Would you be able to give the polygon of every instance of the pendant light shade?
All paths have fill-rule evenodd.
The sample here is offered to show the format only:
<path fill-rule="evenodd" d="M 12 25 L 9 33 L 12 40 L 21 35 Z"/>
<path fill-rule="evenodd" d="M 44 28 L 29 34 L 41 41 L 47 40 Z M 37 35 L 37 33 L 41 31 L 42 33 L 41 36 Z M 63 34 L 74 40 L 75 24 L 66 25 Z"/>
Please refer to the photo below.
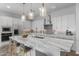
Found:
<path fill-rule="evenodd" d="M 25 3 L 24 2 L 22 8 L 23 6 L 23 15 L 22 13 L 21 18 L 21 19 L 23 23 L 26 19 L 26 17 L 24 13 L 24 7 Z"/>
<path fill-rule="evenodd" d="M 34 13 L 32 9 L 32 2 L 31 4 L 31 8 L 29 13 L 28 14 L 28 19 L 32 19 L 30 20 L 34 19 Z"/>
<path fill-rule="evenodd" d="M 33 19 L 34 17 L 34 12 L 31 10 L 33 9 L 31 9 L 28 15 L 29 20 L 30 19 Z"/>
<path fill-rule="evenodd" d="M 21 16 L 22 21 L 23 23 L 26 19 L 26 16 L 24 15 Z"/>
<path fill-rule="evenodd" d="M 47 11 L 44 5 L 44 3 L 43 3 L 41 8 L 39 8 L 40 14 L 40 16 L 46 16 L 47 15 Z"/>

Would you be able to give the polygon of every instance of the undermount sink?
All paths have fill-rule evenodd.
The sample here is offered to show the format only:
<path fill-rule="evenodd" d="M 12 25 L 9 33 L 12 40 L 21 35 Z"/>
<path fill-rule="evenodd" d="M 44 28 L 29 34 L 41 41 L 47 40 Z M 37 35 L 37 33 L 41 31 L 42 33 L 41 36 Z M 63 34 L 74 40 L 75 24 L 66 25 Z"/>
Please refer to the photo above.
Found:
<path fill-rule="evenodd" d="M 33 36 L 36 38 L 44 39 L 44 37 L 40 36 Z"/>

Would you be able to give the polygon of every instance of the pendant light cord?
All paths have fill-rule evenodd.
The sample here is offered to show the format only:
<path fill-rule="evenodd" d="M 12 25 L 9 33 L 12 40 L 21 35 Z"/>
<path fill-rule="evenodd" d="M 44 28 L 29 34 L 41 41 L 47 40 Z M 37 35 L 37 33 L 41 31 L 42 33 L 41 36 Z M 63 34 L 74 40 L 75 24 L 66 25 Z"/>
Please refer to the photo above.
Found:
<path fill-rule="evenodd" d="M 43 8 L 45 6 L 43 2 L 42 4 Z"/>
<path fill-rule="evenodd" d="M 32 12 L 32 4 L 31 2 L 31 7 L 30 11 Z"/>
<path fill-rule="evenodd" d="M 24 9 L 25 3 L 23 3 L 23 16 L 25 13 L 24 12 L 25 10 Z"/>

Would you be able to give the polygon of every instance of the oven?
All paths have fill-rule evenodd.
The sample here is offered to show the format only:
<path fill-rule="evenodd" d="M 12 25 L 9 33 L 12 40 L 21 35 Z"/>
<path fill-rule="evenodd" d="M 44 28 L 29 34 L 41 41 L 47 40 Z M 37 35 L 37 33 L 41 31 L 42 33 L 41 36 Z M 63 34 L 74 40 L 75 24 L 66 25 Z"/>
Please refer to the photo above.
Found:
<path fill-rule="evenodd" d="M 12 33 L 2 33 L 1 36 L 2 39 L 1 40 L 2 42 L 7 41 L 9 41 L 9 37 L 12 36 Z"/>
<path fill-rule="evenodd" d="M 3 27 L 2 29 L 2 33 L 3 32 L 9 31 L 7 32 L 11 31 L 10 27 Z"/>
<path fill-rule="evenodd" d="M 9 37 L 12 36 L 11 29 L 11 27 L 2 27 L 1 39 L 2 42 L 7 41 L 9 41 Z"/>

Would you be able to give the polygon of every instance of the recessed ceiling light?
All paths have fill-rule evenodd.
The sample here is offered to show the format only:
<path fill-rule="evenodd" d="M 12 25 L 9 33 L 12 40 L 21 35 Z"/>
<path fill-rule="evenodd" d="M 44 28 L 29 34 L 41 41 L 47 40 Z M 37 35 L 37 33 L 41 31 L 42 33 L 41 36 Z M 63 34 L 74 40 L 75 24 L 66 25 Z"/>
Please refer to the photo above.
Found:
<path fill-rule="evenodd" d="M 10 8 L 12 8 L 8 5 L 5 7 Z"/>

